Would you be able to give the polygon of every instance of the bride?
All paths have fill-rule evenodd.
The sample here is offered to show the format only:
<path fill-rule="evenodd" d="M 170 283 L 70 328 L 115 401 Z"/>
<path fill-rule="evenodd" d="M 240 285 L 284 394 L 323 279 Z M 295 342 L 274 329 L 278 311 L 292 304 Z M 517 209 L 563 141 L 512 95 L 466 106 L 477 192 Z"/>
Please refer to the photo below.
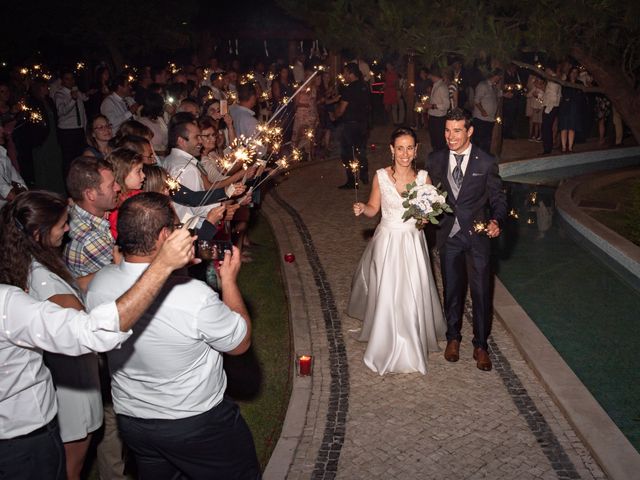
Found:
<path fill-rule="evenodd" d="M 414 219 L 403 221 L 402 193 L 406 190 L 406 185 L 418 179 L 430 183 L 427 172 L 416 168 L 417 137 L 413 129 L 401 127 L 392 132 L 390 146 L 392 163 L 390 167 L 379 169 L 373 179 L 370 197 L 366 204 L 359 202 L 354 204 L 353 209 L 356 216 L 363 214 L 373 218 L 382 209 L 382 218 L 372 239 L 365 250 L 353 278 L 347 314 L 364 321 L 359 341 L 369 341 L 364 357 L 365 365 L 378 374 L 419 372 L 426 375 L 428 353 L 439 351 L 438 340 L 443 339 L 446 329 L 439 298 L 430 265 L 426 241 L 423 232 L 416 228 Z"/>

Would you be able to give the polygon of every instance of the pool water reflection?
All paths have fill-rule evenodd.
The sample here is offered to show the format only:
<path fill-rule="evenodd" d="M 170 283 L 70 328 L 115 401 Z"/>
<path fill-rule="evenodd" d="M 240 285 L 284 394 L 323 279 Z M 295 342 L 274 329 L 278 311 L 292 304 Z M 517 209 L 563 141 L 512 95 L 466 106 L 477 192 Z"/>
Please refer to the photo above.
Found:
<path fill-rule="evenodd" d="M 573 240 L 554 210 L 554 187 L 506 182 L 511 211 L 511 215 L 497 249 L 497 273 L 499 278 L 635 447 L 640 450 L 640 364 L 635 350 L 640 343 L 640 323 L 637 316 L 640 311 L 640 293 L 624 281 L 607 265 Z M 542 203 L 551 210 L 541 209 Z"/>

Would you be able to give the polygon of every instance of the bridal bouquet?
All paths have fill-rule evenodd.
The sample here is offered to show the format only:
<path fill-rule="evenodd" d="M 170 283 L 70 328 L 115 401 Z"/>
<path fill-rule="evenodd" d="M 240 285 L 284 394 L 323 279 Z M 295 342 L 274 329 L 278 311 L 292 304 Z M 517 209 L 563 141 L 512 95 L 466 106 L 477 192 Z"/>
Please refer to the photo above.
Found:
<path fill-rule="evenodd" d="M 406 191 L 401 194 L 404 199 L 402 206 L 406 209 L 402 217 L 405 222 L 411 218 L 416 219 L 416 228 L 421 229 L 425 227 L 427 223 L 438 224 L 439 222 L 437 218 L 445 212 L 452 213 L 452 209 L 446 202 L 446 198 L 447 192 L 442 192 L 432 185 L 416 179 L 417 180 L 406 186 Z"/>

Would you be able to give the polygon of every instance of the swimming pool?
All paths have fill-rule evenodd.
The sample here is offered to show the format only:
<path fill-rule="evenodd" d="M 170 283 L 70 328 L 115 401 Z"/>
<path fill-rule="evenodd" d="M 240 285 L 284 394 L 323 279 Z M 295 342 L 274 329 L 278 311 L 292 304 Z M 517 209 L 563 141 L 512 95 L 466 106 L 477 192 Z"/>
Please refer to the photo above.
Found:
<path fill-rule="evenodd" d="M 640 365 L 634 347 L 640 344 L 640 323 L 638 317 L 640 310 L 640 292 L 617 275 L 604 259 L 593 254 L 575 241 L 554 210 L 551 223 L 541 230 L 535 209 L 542 202 L 553 210 L 555 187 L 564 178 L 611 168 L 611 162 L 607 161 L 530 173 L 511 178 L 505 183 L 512 212 L 496 253 L 496 265 L 498 276 L 511 293 L 634 446 L 640 452 Z M 613 168 L 638 164 L 638 157 L 622 164 L 617 163 Z"/>

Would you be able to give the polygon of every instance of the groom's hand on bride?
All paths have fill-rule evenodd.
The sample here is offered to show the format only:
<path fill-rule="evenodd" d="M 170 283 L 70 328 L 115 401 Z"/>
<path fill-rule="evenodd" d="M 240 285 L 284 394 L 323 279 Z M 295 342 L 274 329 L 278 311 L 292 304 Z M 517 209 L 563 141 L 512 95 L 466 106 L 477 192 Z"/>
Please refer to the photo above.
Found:
<path fill-rule="evenodd" d="M 499 236 L 501 231 L 498 222 L 495 220 L 490 220 L 487 227 L 487 236 L 490 238 L 495 238 Z"/>

